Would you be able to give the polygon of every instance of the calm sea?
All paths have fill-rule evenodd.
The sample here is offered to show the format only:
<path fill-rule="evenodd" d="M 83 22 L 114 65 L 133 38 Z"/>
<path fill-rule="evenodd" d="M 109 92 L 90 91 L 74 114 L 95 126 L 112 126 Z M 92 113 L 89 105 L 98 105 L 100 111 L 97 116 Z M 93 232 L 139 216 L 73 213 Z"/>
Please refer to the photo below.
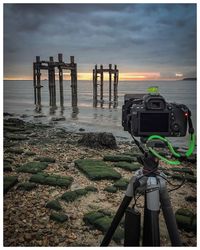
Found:
<path fill-rule="evenodd" d="M 119 139 L 131 139 L 131 136 L 125 131 L 121 125 L 121 119 L 122 107 L 124 100 L 124 94 L 131 93 L 146 93 L 149 86 L 158 86 L 160 92 L 165 98 L 167 102 L 173 102 L 182 103 L 188 106 L 192 112 L 192 118 L 195 129 L 196 127 L 196 81 L 149 81 L 145 82 L 141 81 L 126 82 L 120 81 L 118 90 L 119 104 L 117 108 L 109 108 L 107 100 L 108 100 L 108 84 L 105 82 L 105 103 L 103 107 L 93 108 L 92 81 L 78 81 L 78 110 L 75 114 L 71 107 L 71 90 L 69 81 L 64 81 L 64 109 L 62 110 L 59 106 L 59 89 L 57 89 L 57 109 L 52 111 L 49 107 L 49 103 L 48 82 L 43 80 L 42 85 L 43 85 L 42 92 L 42 109 L 40 113 L 44 117 L 37 118 L 39 114 L 35 111 L 33 91 L 33 85 L 32 81 L 4 81 L 4 112 L 14 113 L 16 117 L 24 117 L 23 120 L 36 122 L 49 123 L 53 117 L 57 117 L 64 116 L 66 120 L 57 122 L 55 126 L 64 127 L 71 131 L 77 131 L 81 128 L 85 129 L 85 131 L 102 131 L 111 132 Z M 187 145 L 187 138 L 178 138 L 174 139 L 175 144 L 182 145 Z M 57 88 L 59 85 L 57 81 Z"/>

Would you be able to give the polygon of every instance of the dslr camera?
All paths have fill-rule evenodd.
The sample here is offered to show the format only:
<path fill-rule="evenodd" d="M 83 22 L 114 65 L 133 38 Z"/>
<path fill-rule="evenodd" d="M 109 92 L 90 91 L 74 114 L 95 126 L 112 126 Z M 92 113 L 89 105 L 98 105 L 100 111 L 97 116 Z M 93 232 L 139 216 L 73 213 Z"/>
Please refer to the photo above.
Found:
<path fill-rule="evenodd" d="M 151 94 L 126 94 L 124 97 L 124 104 L 122 107 L 122 125 L 125 131 L 128 131 L 132 136 L 147 137 L 153 135 L 159 135 L 169 137 L 182 137 L 186 135 L 187 129 L 187 124 L 189 112 L 190 112 L 186 105 L 174 103 L 167 103 L 164 98 L 164 97 L 157 93 Z"/>

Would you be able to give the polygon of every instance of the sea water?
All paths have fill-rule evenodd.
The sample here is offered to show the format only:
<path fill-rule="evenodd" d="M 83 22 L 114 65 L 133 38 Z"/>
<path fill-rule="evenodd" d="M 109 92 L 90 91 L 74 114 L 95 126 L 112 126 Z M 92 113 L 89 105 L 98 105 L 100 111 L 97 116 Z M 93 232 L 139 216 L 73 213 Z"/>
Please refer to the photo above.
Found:
<path fill-rule="evenodd" d="M 42 81 L 43 88 L 41 90 L 42 107 L 40 112 L 36 111 L 34 103 L 34 98 L 33 81 L 4 81 L 4 112 L 13 113 L 15 117 L 20 117 L 27 121 L 47 123 L 51 122 L 53 117 L 63 117 L 66 119 L 55 123 L 56 127 L 65 127 L 68 131 L 77 132 L 81 128 L 87 132 L 112 132 L 119 140 L 131 140 L 131 137 L 128 132 L 123 130 L 121 123 L 122 119 L 122 106 L 124 102 L 124 94 L 147 93 L 147 88 L 151 86 L 158 86 L 160 94 L 163 95 L 167 102 L 174 102 L 187 105 L 190 109 L 192 113 L 192 119 L 194 127 L 196 128 L 196 81 L 184 81 L 178 80 L 176 81 L 119 81 L 118 92 L 118 107 L 116 108 L 109 107 L 108 100 L 108 82 L 105 82 L 104 87 L 104 98 L 105 102 L 103 107 L 93 108 L 93 90 L 92 81 L 78 81 L 78 109 L 71 109 L 71 92 L 70 81 L 64 81 L 64 107 L 60 109 L 59 90 L 59 83 L 56 81 L 56 90 L 57 94 L 56 99 L 57 108 L 52 110 L 49 106 L 49 100 L 48 81 Z M 179 146 L 187 146 L 188 136 L 181 138 L 173 138 L 174 143 Z"/>

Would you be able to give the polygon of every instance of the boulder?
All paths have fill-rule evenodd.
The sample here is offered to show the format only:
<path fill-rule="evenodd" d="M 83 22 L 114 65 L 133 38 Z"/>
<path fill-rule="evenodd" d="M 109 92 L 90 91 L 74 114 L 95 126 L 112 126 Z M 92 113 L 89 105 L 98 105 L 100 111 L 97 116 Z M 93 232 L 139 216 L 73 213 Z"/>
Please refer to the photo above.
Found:
<path fill-rule="evenodd" d="M 78 141 L 79 143 L 80 144 L 88 147 L 95 148 L 105 148 L 116 149 L 117 147 L 116 139 L 115 138 L 112 133 L 103 132 L 101 133 L 87 133 L 83 134 L 82 138 Z"/>

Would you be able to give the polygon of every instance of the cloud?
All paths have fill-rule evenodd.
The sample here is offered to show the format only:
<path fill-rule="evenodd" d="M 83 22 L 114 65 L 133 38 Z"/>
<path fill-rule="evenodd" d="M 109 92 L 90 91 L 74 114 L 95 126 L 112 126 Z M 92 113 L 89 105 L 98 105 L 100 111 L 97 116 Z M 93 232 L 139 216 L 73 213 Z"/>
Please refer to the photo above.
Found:
<path fill-rule="evenodd" d="M 151 69 L 153 73 L 158 68 L 162 74 L 167 67 L 169 73 L 174 74 L 174 67 L 184 67 L 185 72 L 191 72 L 191 67 L 195 67 L 196 63 L 196 4 L 83 4 L 4 4 L 4 56 L 5 74 L 9 75 L 13 67 L 10 65 L 18 63 L 22 66 L 17 68 L 21 70 L 24 66 L 30 75 L 32 69 L 31 64 L 37 54 L 46 59 L 50 56 L 56 56 L 57 53 L 62 52 L 67 61 L 70 55 L 75 55 L 76 60 L 79 64 L 79 68 L 88 71 L 87 68 L 92 68 L 94 63 L 115 63 L 121 66 L 122 70 L 126 70 L 131 69 L 129 71 Z"/>

